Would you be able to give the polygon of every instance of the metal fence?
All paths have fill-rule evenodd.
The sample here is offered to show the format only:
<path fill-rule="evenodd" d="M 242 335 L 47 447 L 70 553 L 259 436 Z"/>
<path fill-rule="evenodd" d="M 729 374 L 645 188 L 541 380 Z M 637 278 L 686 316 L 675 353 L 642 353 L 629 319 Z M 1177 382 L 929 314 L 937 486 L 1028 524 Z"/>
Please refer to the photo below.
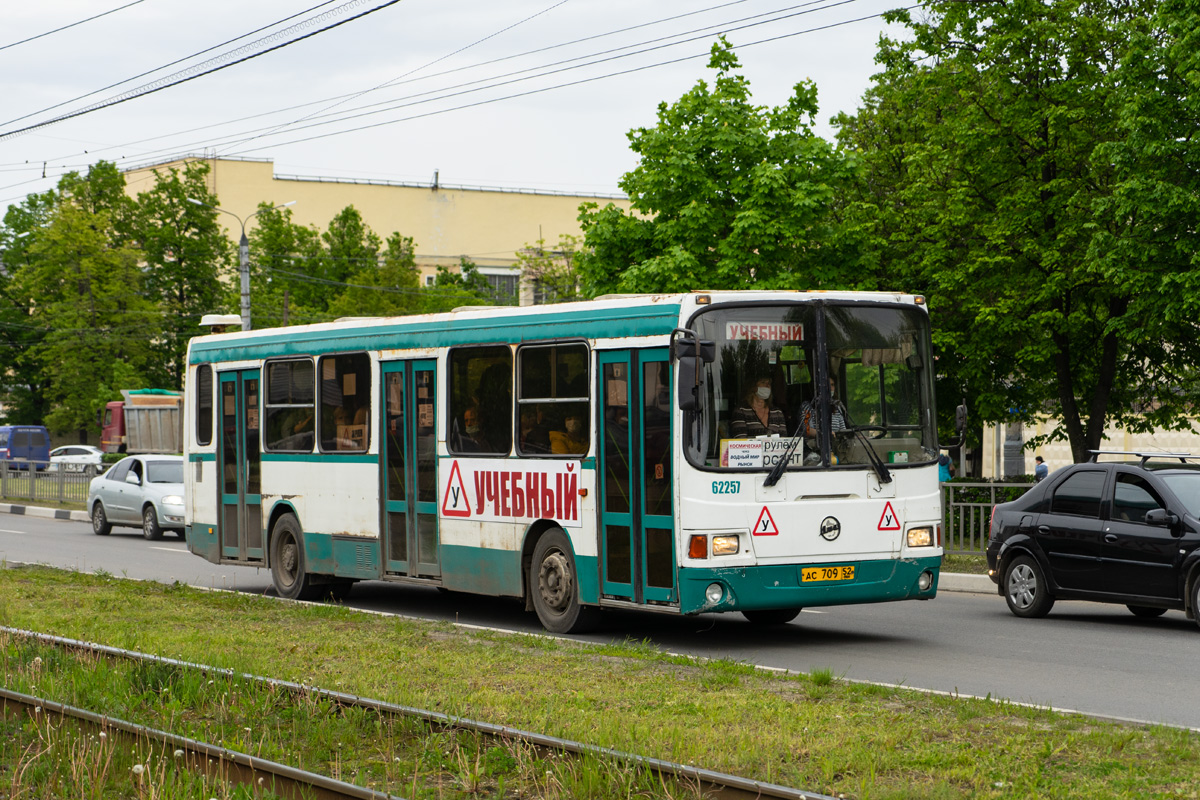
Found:
<path fill-rule="evenodd" d="M 0 460 L 0 500 L 17 504 L 37 502 L 86 504 L 90 482 L 98 473 L 96 468 L 90 465 L 76 469 L 64 469 L 66 465 L 56 464 L 46 467 L 46 462 L 40 462 L 23 460 Z"/>
<path fill-rule="evenodd" d="M 1016 499 L 1033 487 L 1033 483 L 978 483 L 953 482 L 943 484 L 945 516 L 944 524 L 945 536 L 945 552 L 952 554 L 984 554 L 987 545 L 991 511 L 996 504 Z"/>

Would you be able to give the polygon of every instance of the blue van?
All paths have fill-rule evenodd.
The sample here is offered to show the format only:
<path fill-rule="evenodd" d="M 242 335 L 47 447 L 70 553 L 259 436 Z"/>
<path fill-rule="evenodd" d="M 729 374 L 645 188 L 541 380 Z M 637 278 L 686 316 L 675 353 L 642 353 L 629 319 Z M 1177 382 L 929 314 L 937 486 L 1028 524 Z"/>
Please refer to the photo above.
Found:
<path fill-rule="evenodd" d="M 25 425 L 1 425 L 0 430 L 0 460 L 9 461 L 9 468 L 25 469 L 32 463 L 39 470 L 45 470 L 49 465 L 50 440 L 47 429 L 43 426 Z"/>

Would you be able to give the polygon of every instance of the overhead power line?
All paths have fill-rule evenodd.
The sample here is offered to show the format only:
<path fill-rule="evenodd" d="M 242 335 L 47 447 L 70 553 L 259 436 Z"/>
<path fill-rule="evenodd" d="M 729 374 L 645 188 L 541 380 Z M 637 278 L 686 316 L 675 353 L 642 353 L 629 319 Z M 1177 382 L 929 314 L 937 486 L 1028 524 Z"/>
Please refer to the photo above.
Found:
<path fill-rule="evenodd" d="M 134 0 L 132 2 L 73 23 L 68 24 L 49 31 L 8 44 L 0 46 L 0 51 L 4 50 L 42 38 L 86 23 L 114 13 L 139 4 L 146 0 Z"/>
<path fill-rule="evenodd" d="M 43 114 L 58 108 L 75 103 L 100 93 L 148 76 L 198 57 L 269 29 L 316 10 L 337 1 L 335 0 L 327 0 L 317 5 L 226 41 L 173 61 L 79 96 L 4 122 L 0 125 L 10 125 L 16 122 Z"/>
<path fill-rule="evenodd" d="M 401 0 L 386 0 L 379 5 L 348 18 L 257 52 L 251 52 L 257 47 L 275 42 L 300 30 L 328 19 L 353 7 L 363 4 L 369 0 L 351 0 L 344 4 L 303 22 L 251 43 L 228 53 L 109 99 L 51 119 L 0 134 L 0 142 L 16 136 L 162 90 L 261 56 L 340 26 L 396 4 Z"/>
<path fill-rule="evenodd" d="M 353 109 L 342 115 L 318 118 L 294 129 L 299 131 L 330 125 L 498 88 L 681 45 L 709 38 L 715 28 L 726 33 L 744 30 L 853 3 L 859 0 L 810 0 L 769 13 L 777 15 L 770 19 L 761 19 L 762 13 L 718 25 L 710 25 L 684 32 L 560 61 L 540 67 L 514 71 L 490 78 L 466 82 Z M 455 106 L 449 108 L 287 141 L 238 150 L 233 155 L 255 152 L 271 147 L 299 143 L 421 118 L 582 84 L 707 56 L 706 50 L 695 54 L 580 80 Z M 151 159 L 158 153 L 171 153 L 203 146 L 215 149 L 235 147 L 260 138 L 269 126 L 231 134 L 222 139 L 193 142 L 177 148 L 141 155 Z M 795 32 L 740 45 L 747 47 L 828 29 L 881 16 L 874 14 Z M 485 80 L 493 82 L 481 86 Z M 541 72 L 526 74 L 536 69 Z M 629 53 L 630 48 L 640 48 Z M 814 8 L 820 2 L 827 3 Z"/>

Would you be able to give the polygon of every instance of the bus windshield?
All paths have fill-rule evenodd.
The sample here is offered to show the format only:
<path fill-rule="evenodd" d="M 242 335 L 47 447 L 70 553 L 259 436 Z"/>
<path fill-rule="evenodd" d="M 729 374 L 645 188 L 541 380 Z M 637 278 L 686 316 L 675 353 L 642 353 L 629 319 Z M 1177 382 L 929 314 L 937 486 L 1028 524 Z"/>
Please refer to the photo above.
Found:
<path fill-rule="evenodd" d="M 929 463 L 936 458 L 928 316 L 922 310 L 906 305 L 826 304 L 715 307 L 693 320 L 699 337 L 716 343 L 716 359 L 704 370 L 701 402 L 687 446 L 689 458 L 697 466 L 733 470 L 767 470 L 787 456 L 789 468 L 870 465 L 873 459 L 891 464 Z M 818 324 L 824 325 L 823 343 L 819 343 Z M 793 435 L 800 439 L 791 447 Z"/>

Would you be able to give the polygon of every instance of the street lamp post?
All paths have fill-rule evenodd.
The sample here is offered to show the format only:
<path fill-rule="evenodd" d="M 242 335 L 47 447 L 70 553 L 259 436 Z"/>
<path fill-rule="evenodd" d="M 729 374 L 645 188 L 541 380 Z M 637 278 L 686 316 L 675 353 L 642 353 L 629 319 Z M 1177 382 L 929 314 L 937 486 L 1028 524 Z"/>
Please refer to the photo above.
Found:
<path fill-rule="evenodd" d="M 249 249 L 248 238 L 246 234 L 246 224 L 261 212 L 268 210 L 274 210 L 293 205 L 295 200 L 266 209 L 261 208 L 244 218 L 225 209 L 205 203 L 190 197 L 186 199 L 191 203 L 225 213 L 237 219 L 241 227 L 241 233 L 239 243 L 240 306 L 241 324 L 242 331 L 251 330 L 250 286 L 249 263 Z"/>

